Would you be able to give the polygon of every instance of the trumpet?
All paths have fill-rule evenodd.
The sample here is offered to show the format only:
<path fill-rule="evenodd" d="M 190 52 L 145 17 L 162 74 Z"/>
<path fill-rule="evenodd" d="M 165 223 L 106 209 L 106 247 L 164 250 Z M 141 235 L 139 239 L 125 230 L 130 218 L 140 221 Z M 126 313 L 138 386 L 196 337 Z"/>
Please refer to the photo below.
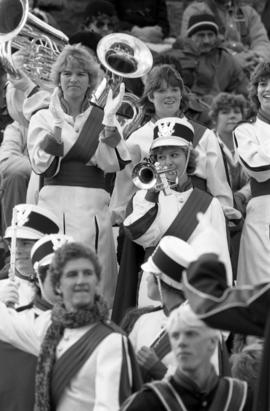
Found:
<path fill-rule="evenodd" d="M 177 170 L 175 166 L 172 167 L 162 166 L 157 162 L 153 163 L 152 159 L 145 159 L 139 163 L 133 168 L 132 175 L 132 180 L 135 186 L 141 189 L 154 189 L 157 191 L 162 191 L 166 195 L 171 195 L 171 189 L 177 186 L 178 184 Z M 173 182 L 169 181 L 165 175 L 169 172 L 173 172 L 175 176 L 175 181 Z"/>

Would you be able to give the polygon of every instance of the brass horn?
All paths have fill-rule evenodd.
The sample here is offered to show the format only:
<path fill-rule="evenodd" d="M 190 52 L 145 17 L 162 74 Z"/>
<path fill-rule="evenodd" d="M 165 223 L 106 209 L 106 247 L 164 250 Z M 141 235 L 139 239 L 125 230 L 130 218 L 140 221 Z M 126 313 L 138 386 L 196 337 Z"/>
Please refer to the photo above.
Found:
<path fill-rule="evenodd" d="M 97 48 L 97 55 L 100 62 L 106 71 L 106 81 L 104 85 L 103 90 L 98 92 L 94 97 L 94 102 L 98 105 L 103 107 L 105 104 L 109 88 L 112 88 L 116 92 L 124 78 L 139 78 L 145 75 L 151 70 L 153 63 L 153 59 L 151 51 L 142 41 L 131 35 L 123 33 L 113 33 L 102 38 L 99 42 Z M 120 109 L 120 115 L 127 119 L 121 121 L 125 137 L 125 128 L 131 123 L 138 122 L 141 115 L 141 109 L 139 105 L 139 98 L 132 93 L 127 92 L 124 97 L 122 106 Z M 124 105 L 132 111 L 128 110 L 129 114 L 124 111 Z"/>
<path fill-rule="evenodd" d="M 178 185 L 178 180 L 176 168 L 175 166 L 169 167 L 165 166 L 161 166 L 158 162 L 153 163 L 152 158 L 146 158 L 141 162 L 140 162 L 133 168 L 132 175 L 132 180 L 136 187 L 140 189 L 144 189 L 148 190 L 153 188 L 157 191 L 163 191 L 165 195 L 171 195 L 171 189 Z M 169 181 L 166 177 L 166 173 L 173 172 L 175 176 L 175 182 Z"/>
<path fill-rule="evenodd" d="M 51 88 L 50 79 L 50 73 L 51 67 L 59 53 L 68 42 L 68 37 L 63 33 L 44 22 L 29 12 L 29 5 L 28 0 L 0 0 L 0 59 L 6 71 L 11 74 L 16 75 L 17 71 L 12 60 L 12 49 L 25 50 L 27 56 L 24 64 L 24 68 L 31 79 L 42 87 Z"/>

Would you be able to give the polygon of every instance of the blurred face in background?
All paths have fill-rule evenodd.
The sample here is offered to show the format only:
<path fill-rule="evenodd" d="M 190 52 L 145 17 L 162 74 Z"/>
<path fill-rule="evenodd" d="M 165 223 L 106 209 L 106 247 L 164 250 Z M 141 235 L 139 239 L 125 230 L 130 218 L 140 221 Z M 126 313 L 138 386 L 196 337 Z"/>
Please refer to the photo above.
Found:
<path fill-rule="evenodd" d="M 195 33 L 191 36 L 191 38 L 196 47 L 201 54 L 210 52 L 215 45 L 217 40 L 217 36 L 215 32 L 211 30 L 202 30 Z"/>
<path fill-rule="evenodd" d="M 218 113 L 216 124 L 216 129 L 218 133 L 219 134 L 228 133 L 232 133 L 233 130 L 239 122 L 243 120 L 243 114 L 240 107 L 228 107 L 220 110 Z"/>
<path fill-rule="evenodd" d="M 86 24 L 84 28 L 89 31 L 95 32 L 99 34 L 103 37 L 114 32 L 115 30 L 115 19 L 112 15 L 112 17 L 105 14 L 99 14 L 98 16 L 94 16 L 91 21 L 87 24 Z"/>

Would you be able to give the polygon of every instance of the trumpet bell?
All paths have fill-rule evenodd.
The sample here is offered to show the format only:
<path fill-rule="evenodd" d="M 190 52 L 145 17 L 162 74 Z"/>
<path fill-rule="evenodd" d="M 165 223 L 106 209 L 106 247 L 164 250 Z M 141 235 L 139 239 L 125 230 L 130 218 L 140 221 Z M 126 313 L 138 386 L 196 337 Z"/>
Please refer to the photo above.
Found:
<path fill-rule="evenodd" d="M 133 36 L 123 33 L 112 33 L 102 38 L 99 42 L 97 48 L 97 55 L 102 65 L 110 72 L 120 77 L 135 78 L 143 77 L 151 68 L 153 64 L 153 59 L 152 54 L 148 47 L 140 40 Z"/>
<path fill-rule="evenodd" d="M 145 161 L 144 162 L 138 163 L 134 168 L 132 174 L 132 180 L 136 187 L 140 188 L 141 189 L 150 189 L 156 186 L 157 182 L 157 173 L 154 165 L 149 162 Z"/>

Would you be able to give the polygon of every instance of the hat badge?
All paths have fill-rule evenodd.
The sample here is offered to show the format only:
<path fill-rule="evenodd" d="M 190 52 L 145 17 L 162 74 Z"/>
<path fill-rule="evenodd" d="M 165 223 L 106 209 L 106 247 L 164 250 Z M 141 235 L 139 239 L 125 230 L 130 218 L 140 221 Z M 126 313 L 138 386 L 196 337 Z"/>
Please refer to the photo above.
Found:
<path fill-rule="evenodd" d="M 158 137 L 164 138 L 173 136 L 175 123 L 174 121 L 169 121 L 171 122 L 163 122 L 158 125 L 158 129 L 159 129 L 158 133 Z"/>
<path fill-rule="evenodd" d="M 22 209 L 16 209 L 15 213 L 16 217 L 15 218 L 15 222 L 13 222 L 19 226 L 19 227 L 23 227 L 29 220 L 29 216 L 31 212 L 31 210 L 28 206 L 28 208 Z"/>
<path fill-rule="evenodd" d="M 68 239 L 64 237 L 51 236 L 51 239 L 53 247 L 52 247 L 54 251 L 55 251 L 68 242 Z"/>

